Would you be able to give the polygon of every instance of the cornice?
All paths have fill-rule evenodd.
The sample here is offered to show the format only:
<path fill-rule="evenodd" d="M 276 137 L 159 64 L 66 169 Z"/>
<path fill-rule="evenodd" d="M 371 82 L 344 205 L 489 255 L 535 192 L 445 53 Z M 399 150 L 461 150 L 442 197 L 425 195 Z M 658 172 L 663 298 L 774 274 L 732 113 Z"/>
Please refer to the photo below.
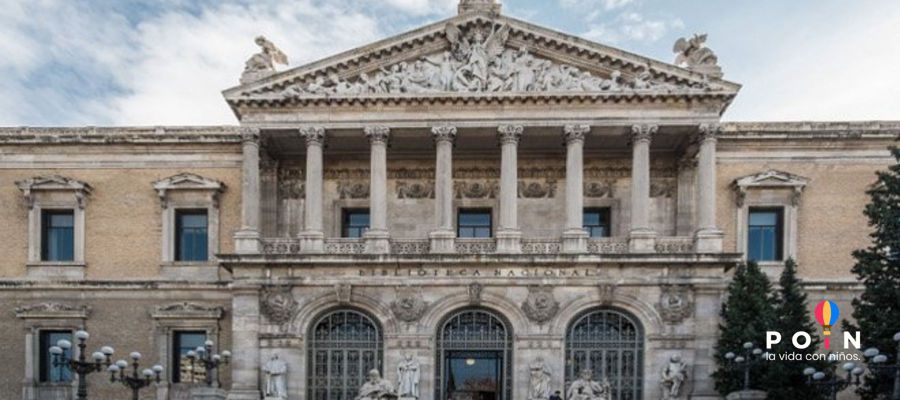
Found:
<path fill-rule="evenodd" d="M 181 126 L 159 127 L 124 127 L 0 127 L 0 144 L 42 144 L 46 145 L 85 144 L 102 144 L 106 145 L 123 144 L 228 144 L 241 143 L 241 128 L 237 126 Z"/>

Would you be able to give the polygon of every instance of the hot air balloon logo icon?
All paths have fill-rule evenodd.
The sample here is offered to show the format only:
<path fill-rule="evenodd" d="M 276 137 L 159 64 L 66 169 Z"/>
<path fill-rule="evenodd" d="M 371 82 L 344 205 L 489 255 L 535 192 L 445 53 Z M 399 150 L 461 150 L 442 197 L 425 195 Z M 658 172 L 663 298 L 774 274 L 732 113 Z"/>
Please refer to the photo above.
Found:
<path fill-rule="evenodd" d="M 829 300 L 825 300 L 817 304 L 815 311 L 815 316 L 819 324 L 823 326 L 824 344 L 825 349 L 830 349 L 830 343 L 831 327 L 837 322 L 840 315 L 840 310 L 835 302 Z"/>

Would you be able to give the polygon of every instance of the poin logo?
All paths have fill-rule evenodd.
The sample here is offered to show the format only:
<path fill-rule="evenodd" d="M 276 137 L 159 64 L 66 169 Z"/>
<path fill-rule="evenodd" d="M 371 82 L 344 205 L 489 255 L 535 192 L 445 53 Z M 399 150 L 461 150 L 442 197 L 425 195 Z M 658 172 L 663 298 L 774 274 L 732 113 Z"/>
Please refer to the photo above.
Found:
<path fill-rule="evenodd" d="M 831 349 L 830 343 L 831 327 L 837 323 L 840 315 L 840 310 L 835 302 L 828 300 L 824 300 L 818 304 L 815 310 L 815 317 L 818 323 L 823 327 L 824 343 L 824 347 L 827 351 Z M 811 345 L 812 339 L 809 333 L 800 331 L 793 334 L 792 339 L 792 343 L 796 349 L 805 349 Z M 843 332 L 843 342 L 844 348 L 850 348 L 861 349 L 860 332 Z M 773 331 L 766 331 L 766 348 L 771 349 L 773 345 L 780 343 L 782 339 L 782 333 Z"/>

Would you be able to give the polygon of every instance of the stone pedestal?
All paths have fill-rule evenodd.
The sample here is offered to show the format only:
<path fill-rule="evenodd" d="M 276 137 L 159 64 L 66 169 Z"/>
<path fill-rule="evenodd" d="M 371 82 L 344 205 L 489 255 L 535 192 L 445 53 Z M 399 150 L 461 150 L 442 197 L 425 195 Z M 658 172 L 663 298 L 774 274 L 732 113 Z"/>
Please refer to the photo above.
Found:
<path fill-rule="evenodd" d="M 230 397 L 226 391 L 220 388 L 202 386 L 191 389 L 190 395 L 191 400 L 215 400 L 236 399 L 235 397 Z M 254 400 L 260 399 L 258 393 Z M 239 399 L 247 399 L 247 397 L 242 397 Z"/>
<path fill-rule="evenodd" d="M 650 253 L 655 252 L 655 245 L 657 233 L 648 229 L 637 229 L 631 231 L 629 235 L 629 251 L 633 253 Z"/>
<path fill-rule="evenodd" d="M 721 230 L 713 229 L 708 229 L 704 230 L 700 230 L 695 233 L 694 244 L 694 251 L 700 253 L 721 253 L 723 250 L 723 244 L 724 234 Z"/>
<path fill-rule="evenodd" d="M 521 243 L 522 234 L 521 231 L 515 230 L 504 230 L 497 232 L 496 236 L 497 244 L 496 252 L 503 254 L 518 254 L 522 252 Z"/>
<path fill-rule="evenodd" d="M 726 400 L 765 400 L 767 397 L 767 393 L 763 391 L 755 390 L 747 390 L 743 391 L 733 392 L 727 395 Z"/>
<path fill-rule="evenodd" d="M 366 253 L 373 254 L 388 254 L 390 251 L 390 233 L 386 230 L 369 230 L 363 235 L 366 248 Z"/>
<path fill-rule="evenodd" d="M 302 232 L 297 236 L 300 240 L 301 252 L 306 253 L 320 253 L 324 252 L 324 233 L 320 232 Z"/>
<path fill-rule="evenodd" d="M 578 254 L 587 252 L 587 243 L 589 236 L 587 232 L 582 229 L 572 229 L 564 232 L 563 235 L 562 250 L 566 253 Z"/>
<path fill-rule="evenodd" d="M 258 231 L 254 230 L 240 230 L 234 233 L 235 247 L 235 251 L 239 254 L 255 254 L 260 252 L 260 235 Z"/>
<path fill-rule="evenodd" d="M 448 254 L 455 253 L 455 233 L 451 230 L 440 230 L 429 233 L 430 245 L 430 253 L 435 254 Z"/>

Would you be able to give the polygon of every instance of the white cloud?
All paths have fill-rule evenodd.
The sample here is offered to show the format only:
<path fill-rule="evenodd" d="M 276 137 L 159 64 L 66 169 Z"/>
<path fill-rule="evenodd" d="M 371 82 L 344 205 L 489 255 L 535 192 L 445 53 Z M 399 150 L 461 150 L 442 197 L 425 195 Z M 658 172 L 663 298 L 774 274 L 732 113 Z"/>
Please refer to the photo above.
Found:
<path fill-rule="evenodd" d="M 620 14 L 613 22 L 590 24 L 588 31 L 582 35 L 591 40 L 608 43 L 621 43 L 626 41 L 645 42 L 654 42 L 662 38 L 671 30 L 684 29 L 684 24 L 679 18 L 665 19 L 649 19 L 636 12 L 628 12 Z"/>
<path fill-rule="evenodd" d="M 598 7 L 602 7 L 603 9 L 608 11 L 622 8 L 637 2 L 634 0 L 559 0 L 560 4 L 566 7 L 591 8 Z"/>

